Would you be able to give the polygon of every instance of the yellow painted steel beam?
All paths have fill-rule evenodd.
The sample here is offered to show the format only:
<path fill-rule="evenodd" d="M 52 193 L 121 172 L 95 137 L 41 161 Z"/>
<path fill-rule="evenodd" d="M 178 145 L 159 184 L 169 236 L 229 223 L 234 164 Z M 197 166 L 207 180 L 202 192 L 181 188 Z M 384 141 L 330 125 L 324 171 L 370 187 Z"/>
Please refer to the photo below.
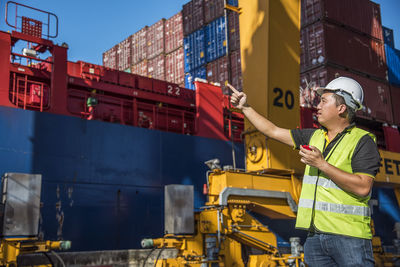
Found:
<path fill-rule="evenodd" d="M 239 6 L 241 10 L 240 20 L 240 32 L 241 58 L 243 74 L 243 90 L 248 96 L 248 101 L 253 108 L 279 126 L 287 128 L 295 128 L 299 126 L 300 117 L 299 110 L 299 94 L 300 50 L 299 44 L 300 36 L 300 1 L 294 0 L 239 0 Z M 246 142 L 248 156 L 246 163 L 247 170 L 252 171 L 267 169 L 294 170 L 298 173 L 303 173 L 304 166 L 300 163 L 297 153 L 291 148 L 272 140 L 267 140 L 259 132 L 246 135 Z M 250 133 L 254 128 L 246 119 L 245 124 L 245 130 Z"/>

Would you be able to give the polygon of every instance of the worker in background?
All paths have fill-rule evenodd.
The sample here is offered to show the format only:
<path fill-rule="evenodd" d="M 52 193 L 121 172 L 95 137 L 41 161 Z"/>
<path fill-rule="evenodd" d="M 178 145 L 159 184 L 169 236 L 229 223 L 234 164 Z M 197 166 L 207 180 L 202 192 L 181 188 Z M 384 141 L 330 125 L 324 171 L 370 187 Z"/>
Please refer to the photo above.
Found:
<path fill-rule="evenodd" d="M 97 106 L 98 102 L 98 101 L 96 97 L 96 90 L 92 90 L 91 93 L 91 94 L 88 98 L 86 104 L 88 108 L 88 112 L 89 114 L 87 119 L 90 120 L 94 119 L 94 108 Z"/>
<path fill-rule="evenodd" d="M 296 228 L 308 230 L 308 234 L 304 247 L 305 260 L 309 267 L 332 266 L 374 266 L 374 261 L 371 241 L 372 237 L 370 222 L 370 209 L 368 205 L 374 178 L 379 169 L 380 158 L 374 135 L 355 126 L 354 121 L 356 110 L 362 109 L 363 93 L 361 85 L 355 80 L 345 77 L 340 77 L 333 80 L 324 88 L 318 88 L 317 93 L 322 97 L 317 107 L 317 116 L 321 129 L 295 129 L 291 130 L 278 127 L 266 118 L 257 113 L 247 102 L 247 95 L 228 85 L 233 92 L 231 102 L 235 107 L 239 108 L 253 125 L 266 136 L 298 149 L 302 162 L 306 165 L 301 194 L 298 206 Z"/>

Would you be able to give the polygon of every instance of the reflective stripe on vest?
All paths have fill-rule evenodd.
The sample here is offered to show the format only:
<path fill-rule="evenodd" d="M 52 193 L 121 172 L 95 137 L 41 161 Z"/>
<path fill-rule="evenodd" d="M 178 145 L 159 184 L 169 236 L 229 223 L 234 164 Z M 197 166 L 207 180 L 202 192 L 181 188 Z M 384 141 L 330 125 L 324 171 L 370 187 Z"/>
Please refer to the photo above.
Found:
<path fill-rule="evenodd" d="M 303 182 L 303 184 L 310 184 L 315 185 L 318 179 L 318 181 L 318 182 L 317 186 L 321 186 L 325 188 L 332 188 L 340 190 L 343 190 L 335 184 L 332 180 L 321 177 L 319 179 L 318 178 L 318 176 L 314 176 L 304 175 Z"/>
<path fill-rule="evenodd" d="M 316 201 L 315 204 L 315 210 L 325 211 L 339 213 L 344 214 L 348 214 L 362 216 L 369 216 L 371 215 L 369 207 L 360 206 L 356 206 L 340 204 Z M 300 199 L 299 204 L 298 206 L 304 208 L 312 208 L 313 206 L 314 201 L 310 199 Z"/>
<path fill-rule="evenodd" d="M 296 227 L 304 229 L 310 229 L 312 222 L 317 231 L 370 239 L 372 235 L 370 227 L 370 209 L 368 205 L 369 196 L 361 197 L 343 190 L 337 185 L 325 174 L 316 168 L 306 165 L 303 181 L 303 185 L 298 208 Z M 326 158 L 328 163 L 345 172 L 352 173 L 351 161 L 356 147 L 360 139 L 368 133 L 375 140 L 374 136 L 363 130 L 355 127 L 348 129 L 331 150 Z M 316 130 L 310 140 L 309 144 L 316 147 L 322 152 L 324 149 L 324 144 L 325 138 L 323 130 Z"/>
<path fill-rule="evenodd" d="M 319 180 L 317 176 L 304 175 L 303 180 L 303 184 L 306 184 L 315 185 L 318 179 L 317 187 L 318 186 L 320 186 L 326 188 L 331 188 L 343 191 L 343 190 L 334 183 L 331 179 L 327 179 L 323 177 L 319 177 Z M 371 196 L 372 191 L 371 189 L 368 196 Z"/>

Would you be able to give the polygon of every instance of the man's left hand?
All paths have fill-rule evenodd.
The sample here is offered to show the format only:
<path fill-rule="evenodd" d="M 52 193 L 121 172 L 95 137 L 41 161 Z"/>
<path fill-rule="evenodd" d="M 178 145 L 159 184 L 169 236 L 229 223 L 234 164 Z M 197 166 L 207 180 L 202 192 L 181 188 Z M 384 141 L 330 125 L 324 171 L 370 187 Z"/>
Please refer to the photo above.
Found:
<path fill-rule="evenodd" d="M 314 146 L 309 146 L 311 150 L 309 150 L 300 146 L 300 149 L 299 154 L 301 157 L 301 162 L 303 163 L 319 169 L 321 169 L 321 168 L 326 162 L 320 150 Z"/>

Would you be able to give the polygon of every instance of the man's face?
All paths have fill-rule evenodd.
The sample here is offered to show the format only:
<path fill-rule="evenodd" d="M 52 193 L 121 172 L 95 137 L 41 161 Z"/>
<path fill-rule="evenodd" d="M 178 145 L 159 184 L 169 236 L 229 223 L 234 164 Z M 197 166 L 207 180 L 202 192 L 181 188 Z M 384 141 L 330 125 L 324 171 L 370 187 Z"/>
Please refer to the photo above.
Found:
<path fill-rule="evenodd" d="M 322 94 L 320 103 L 318 104 L 317 109 L 317 113 L 318 121 L 321 125 L 325 126 L 336 120 L 340 117 L 339 114 L 339 109 L 340 105 L 338 106 L 336 105 L 336 101 L 334 97 L 333 96 L 334 93 L 327 92 Z"/>

